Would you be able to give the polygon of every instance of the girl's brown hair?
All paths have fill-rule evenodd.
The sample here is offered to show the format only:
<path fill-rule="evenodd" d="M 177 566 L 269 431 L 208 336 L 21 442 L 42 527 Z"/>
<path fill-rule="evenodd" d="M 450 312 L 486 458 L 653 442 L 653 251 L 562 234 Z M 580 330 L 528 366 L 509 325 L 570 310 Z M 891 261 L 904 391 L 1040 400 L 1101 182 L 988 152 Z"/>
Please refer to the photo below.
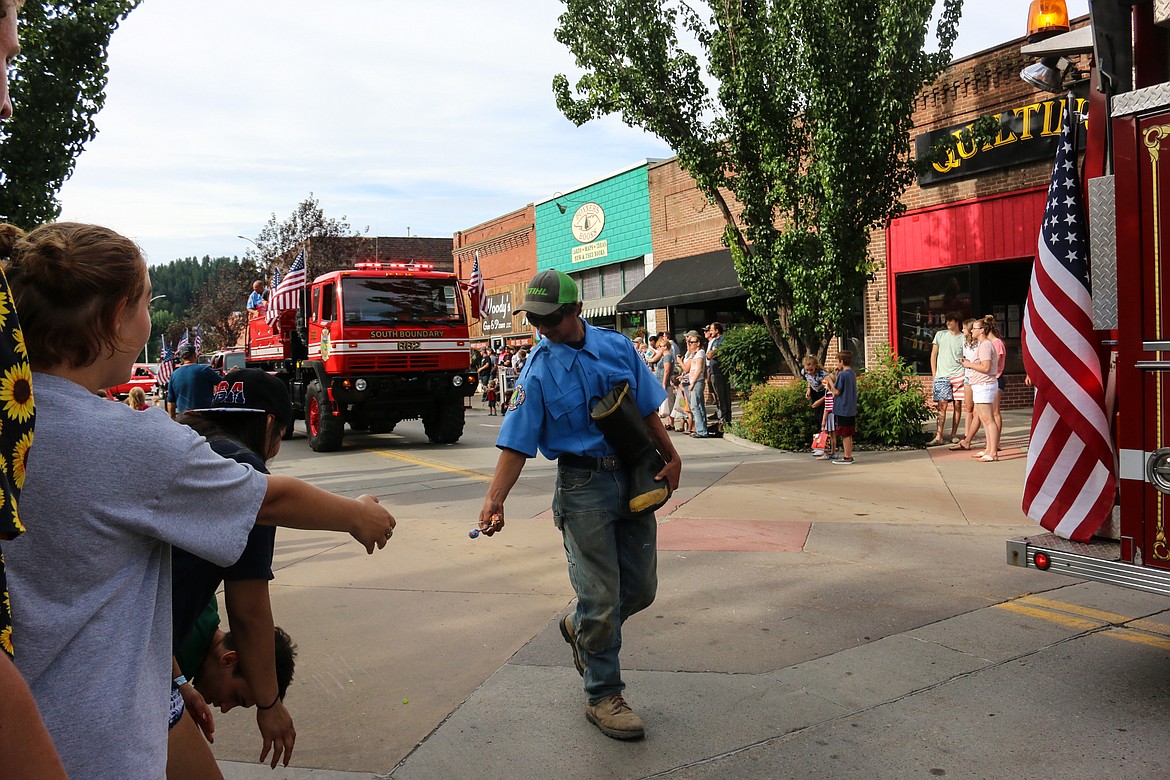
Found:
<path fill-rule="evenodd" d="M 121 304 L 137 305 L 146 289 L 145 261 L 136 243 L 102 226 L 66 222 L 43 225 L 26 234 L 14 225 L 0 225 L 0 253 L 21 323 L 31 365 L 40 369 L 64 364 L 74 368 L 85 367 L 114 354 L 118 346 L 116 317 Z"/>

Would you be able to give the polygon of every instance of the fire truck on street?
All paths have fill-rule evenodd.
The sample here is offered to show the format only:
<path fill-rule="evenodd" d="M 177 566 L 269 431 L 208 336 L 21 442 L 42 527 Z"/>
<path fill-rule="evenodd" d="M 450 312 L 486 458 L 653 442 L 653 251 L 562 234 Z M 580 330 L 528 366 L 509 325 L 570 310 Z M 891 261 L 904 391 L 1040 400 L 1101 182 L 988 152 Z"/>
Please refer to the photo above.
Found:
<path fill-rule="evenodd" d="M 270 322 L 266 312 L 249 320 L 245 364 L 271 372 L 287 385 L 296 417 L 304 419 L 311 449 L 322 453 L 340 449 L 347 423 L 353 431 L 391 432 L 400 420 L 421 419 L 429 441 L 444 444 L 458 442 L 464 430 L 464 399 L 476 392 L 477 374 L 471 370 L 467 314 L 456 275 L 434 270 L 431 264 L 359 262 L 354 269 L 329 272 L 305 284 L 299 308 L 278 311 Z"/>
<path fill-rule="evenodd" d="M 1025 70 L 1025 81 L 1051 83 L 1058 93 L 1071 56 L 1092 54 L 1090 103 L 1084 165 L 1088 210 L 1094 326 L 1101 348 L 1102 373 L 1116 389 L 1116 404 L 1105 403 L 1116 455 L 1118 492 L 1111 520 L 1088 542 L 1073 542 L 1049 533 L 1039 533 L 1007 541 L 1007 563 L 1157 593 L 1170 594 L 1170 505 L 1170 267 L 1166 264 L 1170 253 L 1170 3 L 1163 0 L 1090 0 L 1091 26 L 1032 42 L 1021 51 L 1040 60 Z M 1043 28 L 1039 14 L 1063 10 L 1064 0 L 1033 0 L 1030 31 Z M 1066 8 L 1062 27 L 1068 29 Z"/>

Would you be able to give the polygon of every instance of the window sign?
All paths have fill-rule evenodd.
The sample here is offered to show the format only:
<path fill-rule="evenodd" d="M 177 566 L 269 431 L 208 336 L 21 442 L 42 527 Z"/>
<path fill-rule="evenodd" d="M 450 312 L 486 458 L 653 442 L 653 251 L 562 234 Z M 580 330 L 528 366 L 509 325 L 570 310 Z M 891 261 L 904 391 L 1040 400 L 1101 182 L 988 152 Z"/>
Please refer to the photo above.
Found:
<path fill-rule="evenodd" d="M 512 329 L 512 313 L 513 309 L 510 292 L 493 295 L 487 297 L 489 311 L 488 315 L 481 324 L 483 334 L 496 333 L 510 333 Z"/>

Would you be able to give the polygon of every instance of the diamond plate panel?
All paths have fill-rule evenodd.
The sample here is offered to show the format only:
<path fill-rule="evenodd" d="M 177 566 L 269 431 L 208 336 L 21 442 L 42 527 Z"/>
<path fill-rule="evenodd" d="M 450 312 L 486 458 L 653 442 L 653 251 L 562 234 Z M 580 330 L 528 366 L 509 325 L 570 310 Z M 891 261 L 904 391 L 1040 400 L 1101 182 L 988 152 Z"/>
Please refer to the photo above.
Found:
<path fill-rule="evenodd" d="M 1156 85 L 1136 90 L 1118 95 L 1113 99 L 1111 115 L 1117 117 L 1141 113 L 1152 110 L 1170 107 L 1170 82 Z"/>
<path fill-rule="evenodd" d="M 1101 330 L 1109 330 L 1117 327 L 1118 313 L 1116 274 L 1116 233 L 1114 176 L 1104 176 L 1089 180 L 1088 185 L 1090 241 L 1090 276 L 1093 305 L 1093 328 Z"/>
<path fill-rule="evenodd" d="M 1155 24 L 1166 27 L 1170 26 L 1170 0 L 1154 0 L 1154 20 Z"/>

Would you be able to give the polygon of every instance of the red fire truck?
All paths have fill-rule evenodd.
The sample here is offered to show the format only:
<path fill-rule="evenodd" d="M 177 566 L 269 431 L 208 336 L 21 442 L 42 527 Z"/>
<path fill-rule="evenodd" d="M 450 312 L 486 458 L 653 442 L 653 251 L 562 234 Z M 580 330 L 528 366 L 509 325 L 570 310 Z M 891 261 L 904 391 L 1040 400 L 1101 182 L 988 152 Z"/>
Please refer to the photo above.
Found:
<path fill-rule="evenodd" d="M 347 422 L 352 430 L 389 433 L 400 420 L 421 419 L 431 443 L 455 443 L 463 435 L 465 398 L 475 393 L 477 374 L 470 369 L 468 322 L 458 281 L 454 274 L 434 271 L 431 264 L 362 262 L 353 269 L 326 273 L 306 285 L 300 309 L 281 311 L 273 324 L 263 315 L 249 320 L 246 365 L 269 371 L 287 384 L 296 417 L 304 418 L 311 448 L 320 453 L 339 449 Z"/>
<path fill-rule="evenodd" d="M 1117 407 L 1112 421 L 1120 487 L 1112 520 L 1089 543 L 1074 543 L 1049 534 L 1036 534 L 1007 541 L 1008 563 L 1152 592 L 1170 594 L 1170 545 L 1167 540 L 1170 485 L 1170 417 L 1165 410 L 1170 399 L 1170 272 L 1165 261 L 1170 252 L 1170 4 L 1165 0 L 1090 0 L 1091 26 L 1033 43 L 1022 50 L 1042 60 L 1024 71 L 1039 81 L 1050 81 L 1058 91 L 1069 54 L 1092 54 L 1092 86 L 1084 168 L 1088 201 L 1095 328 L 1099 329 L 1104 367 L 1114 363 Z M 1058 0 L 1033 0 L 1033 14 L 1065 5 Z"/>

